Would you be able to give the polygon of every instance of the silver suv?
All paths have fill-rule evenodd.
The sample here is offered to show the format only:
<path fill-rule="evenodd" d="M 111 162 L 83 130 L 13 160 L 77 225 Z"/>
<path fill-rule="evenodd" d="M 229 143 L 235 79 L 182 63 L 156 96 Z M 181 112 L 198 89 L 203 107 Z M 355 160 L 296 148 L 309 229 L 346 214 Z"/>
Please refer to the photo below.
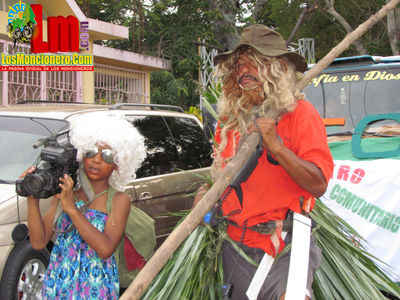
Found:
<path fill-rule="evenodd" d="M 52 243 L 41 251 L 36 251 L 31 248 L 26 226 L 27 214 L 26 198 L 16 195 L 15 182 L 24 170 L 35 163 L 42 149 L 32 147 L 38 140 L 69 128 L 70 120 L 79 115 L 88 114 L 100 110 L 124 116 L 128 120 L 132 122 L 145 138 L 147 157 L 142 166 L 137 172 L 137 177 L 128 186 L 127 192 L 132 196 L 132 203 L 145 211 L 156 220 L 157 246 L 163 241 L 179 219 L 166 214 L 192 208 L 193 197 L 187 196 L 198 188 L 200 181 L 200 174 L 206 174 L 212 161 L 211 156 L 212 149 L 209 141 L 205 136 L 201 122 L 193 115 L 185 114 L 181 108 L 163 105 L 119 104 L 112 106 L 64 103 L 52 104 L 48 102 L 42 103 L 35 102 L 0 108 L 0 263 L 0 299 L 29 299 L 39 296 L 43 278 L 49 259 Z M 46 211 L 51 201 L 43 199 L 40 203 L 42 212 Z"/>

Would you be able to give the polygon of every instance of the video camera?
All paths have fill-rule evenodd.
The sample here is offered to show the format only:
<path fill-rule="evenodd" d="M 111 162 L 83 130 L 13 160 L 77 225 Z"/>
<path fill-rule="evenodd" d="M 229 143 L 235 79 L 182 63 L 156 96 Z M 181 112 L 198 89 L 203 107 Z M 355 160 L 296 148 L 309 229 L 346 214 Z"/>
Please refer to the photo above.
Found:
<path fill-rule="evenodd" d="M 75 185 L 77 181 L 77 171 L 79 167 L 79 164 L 76 159 L 77 150 L 70 144 L 67 132 L 63 132 L 56 135 L 52 135 L 38 141 L 33 147 L 37 148 L 43 145 L 44 147 L 39 155 L 42 162 L 41 166 L 37 168 L 34 172 L 27 175 L 22 179 L 16 181 L 16 191 L 18 195 L 27 197 L 31 195 L 35 198 L 47 198 L 55 194 L 60 192 L 61 188 L 59 186 L 59 178 L 67 174 L 74 180 Z"/>

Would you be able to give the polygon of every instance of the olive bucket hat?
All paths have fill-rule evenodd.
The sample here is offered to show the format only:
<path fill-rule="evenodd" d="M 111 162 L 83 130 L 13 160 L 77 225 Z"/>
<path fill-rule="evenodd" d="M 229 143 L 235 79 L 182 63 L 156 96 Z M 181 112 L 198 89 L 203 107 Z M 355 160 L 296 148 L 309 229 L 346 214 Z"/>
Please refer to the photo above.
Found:
<path fill-rule="evenodd" d="M 296 66 L 296 71 L 303 72 L 307 70 L 307 64 L 304 57 L 294 52 L 290 52 L 287 48 L 284 40 L 279 33 L 264 25 L 260 24 L 255 24 L 245 28 L 242 32 L 239 43 L 233 50 L 219 54 L 214 57 L 214 64 L 216 65 L 228 59 L 231 54 L 246 46 L 250 46 L 258 51 L 262 54 L 268 56 L 284 56 Z"/>

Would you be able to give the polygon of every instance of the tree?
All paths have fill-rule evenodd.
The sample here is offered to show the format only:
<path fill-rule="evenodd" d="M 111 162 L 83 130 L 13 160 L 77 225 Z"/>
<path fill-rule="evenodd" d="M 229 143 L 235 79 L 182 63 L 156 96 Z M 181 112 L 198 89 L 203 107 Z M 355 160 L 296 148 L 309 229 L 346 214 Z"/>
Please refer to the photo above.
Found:
<path fill-rule="evenodd" d="M 400 55 L 400 7 L 397 7 L 396 9 L 392 11 L 387 14 L 387 22 L 388 34 L 393 55 Z M 389 0 L 387 0 L 388 3 Z"/>
<path fill-rule="evenodd" d="M 144 42 L 146 49 L 146 54 L 154 55 L 172 60 L 172 68 L 170 76 L 161 71 L 153 72 L 152 77 L 152 85 L 157 85 L 157 92 L 152 92 L 152 101 L 156 103 L 165 103 L 166 98 L 172 104 L 177 104 L 181 106 L 185 109 L 199 103 L 199 95 L 198 72 L 201 61 L 198 52 L 198 46 L 194 43 L 197 41 L 211 41 L 215 44 L 211 21 L 216 19 L 215 12 L 211 7 L 209 1 L 203 1 L 195 2 L 188 0 L 178 0 L 174 1 L 166 0 L 162 0 L 154 3 L 148 12 L 147 19 L 145 26 L 146 38 Z M 170 77 L 170 82 L 163 81 L 166 77 Z"/>
<path fill-rule="evenodd" d="M 154 0 L 150 1 L 136 0 L 86 0 L 81 2 L 90 1 L 90 17 L 130 27 L 129 41 L 101 41 L 100 43 L 113 47 L 168 59 L 172 61 L 172 71 L 151 72 L 151 100 L 155 103 L 177 104 L 185 109 L 199 103 L 199 68 L 202 62 L 198 52 L 198 44 L 204 44 L 222 51 L 233 48 L 237 44 L 242 28 L 248 24 L 261 23 L 274 28 L 290 41 L 294 42 L 302 38 L 315 38 L 315 60 L 320 59 L 352 30 L 383 6 L 387 0 L 352 0 L 344 1 L 324 0 L 224 0 L 206 1 L 184 0 Z M 379 55 L 387 55 L 398 54 L 400 34 L 399 21 L 400 7 L 396 11 L 371 29 L 341 56 L 349 56 L 362 54 Z"/>
<path fill-rule="evenodd" d="M 313 12 L 314 12 L 317 7 L 317 0 L 314 0 L 312 4 L 311 5 L 308 3 L 303 3 L 303 9 L 299 17 L 295 26 L 290 35 L 287 39 L 286 41 L 286 45 L 289 46 L 295 34 L 296 34 L 300 27 L 304 22 L 307 17 Z"/>
<path fill-rule="evenodd" d="M 326 53 L 345 37 L 348 32 L 363 22 L 385 4 L 386 0 L 371 0 L 367 1 L 359 0 L 340 1 L 318 0 L 312 13 L 307 14 L 302 24 L 294 36 L 293 41 L 306 37 L 315 39 L 315 55 L 317 60 L 322 58 Z M 270 0 L 261 13 L 261 18 L 258 22 L 273 26 L 285 37 L 289 37 L 298 20 L 304 6 L 312 7 L 314 0 L 294 0 L 290 1 Z M 388 35 L 388 27 L 385 21 L 381 21 L 359 39 L 359 44 L 363 47 L 354 46 L 343 53 L 342 56 L 347 56 L 358 55 L 364 53 L 372 55 L 392 55 Z M 397 36 L 400 32 L 398 29 Z"/>
<path fill-rule="evenodd" d="M 324 8 L 326 12 L 333 16 L 333 18 L 337 20 L 340 24 L 346 31 L 348 33 L 352 32 L 353 30 L 352 26 L 351 26 L 343 16 L 336 11 L 334 7 L 335 3 L 335 0 L 324 0 L 326 7 Z M 356 40 L 353 44 L 357 51 L 359 55 L 366 55 L 367 51 L 360 40 Z"/>

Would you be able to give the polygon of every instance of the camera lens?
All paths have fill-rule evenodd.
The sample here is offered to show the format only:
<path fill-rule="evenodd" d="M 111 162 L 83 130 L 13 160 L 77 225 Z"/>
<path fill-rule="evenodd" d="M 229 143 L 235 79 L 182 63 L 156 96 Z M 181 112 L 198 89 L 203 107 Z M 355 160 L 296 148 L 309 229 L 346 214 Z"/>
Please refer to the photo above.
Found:
<path fill-rule="evenodd" d="M 24 179 L 24 187 L 27 193 L 30 195 L 36 194 L 43 190 L 46 185 L 47 181 L 45 179 L 42 175 L 43 174 L 28 174 Z"/>

